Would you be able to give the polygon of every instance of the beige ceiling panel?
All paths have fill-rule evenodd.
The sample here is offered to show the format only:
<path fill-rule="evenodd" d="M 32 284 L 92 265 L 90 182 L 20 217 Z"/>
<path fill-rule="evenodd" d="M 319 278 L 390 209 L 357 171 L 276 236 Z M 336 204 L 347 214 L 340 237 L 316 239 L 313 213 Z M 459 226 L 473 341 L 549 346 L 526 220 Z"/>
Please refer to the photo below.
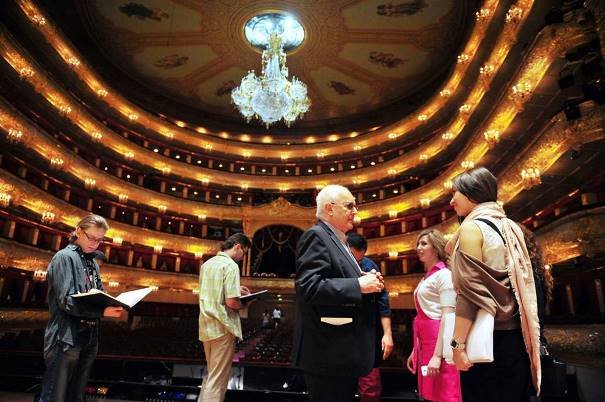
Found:
<path fill-rule="evenodd" d="M 179 4 L 173 1 L 157 0 L 120 1 L 116 0 L 96 0 L 93 5 L 102 16 L 110 20 L 117 28 L 126 29 L 133 32 L 142 34 L 157 33 L 166 33 L 199 30 L 201 22 L 201 17 L 199 13 L 192 9 Z"/>
<path fill-rule="evenodd" d="M 395 1 L 379 0 L 368 1 L 360 2 L 348 8 L 343 11 L 343 16 L 345 20 L 345 25 L 350 29 L 376 29 L 383 30 L 387 29 L 404 30 L 410 30 L 419 29 L 438 22 L 439 20 L 450 12 L 454 6 L 454 0 L 399 0 Z"/>
<path fill-rule="evenodd" d="M 183 78 L 193 72 L 197 69 L 201 68 L 218 57 L 209 46 L 200 45 L 198 46 L 177 46 L 147 47 L 142 51 L 133 55 L 133 67 L 145 75 L 160 79 L 174 79 Z"/>

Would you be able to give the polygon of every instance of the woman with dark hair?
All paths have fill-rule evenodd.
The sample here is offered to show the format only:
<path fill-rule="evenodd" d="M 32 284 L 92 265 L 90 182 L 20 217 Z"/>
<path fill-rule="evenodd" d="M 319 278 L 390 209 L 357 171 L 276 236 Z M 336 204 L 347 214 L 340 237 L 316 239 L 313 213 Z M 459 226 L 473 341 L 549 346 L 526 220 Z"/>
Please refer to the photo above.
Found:
<path fill-rule="evenodd" d="M 93 289 L 104 290 L 100 277 L 95 251 L 103 240 L 109 227 L 105 219 L 97 215 L 89 215 L 80 220 L 70 236 L 70 244 L 55 254 L 47 269 L 49 316 L 49 321 L 45 331 L 44 352 L 46 370 L 43 380 L 40 402 L 84 401 L 84 392 L 98 348 L 99 321 L 102 316 L 119 317 L 123 309 L 119 307 L 102 307 L 84 302 L 72 296 L 78 293 L 85 293 Z"/>
<path fill-rule="evenodd" d="M 546 305 L 552 298 L 553 278 L 543 261 L 542 254 L 538 243 L 532 231 L 522 225 L 519 225 L 524 234 L 525 242 L 529 255 L 534 276 L 537 300 L 538 316 L 540 328 L 540 340 L 541 346 L 547 346 L 548 344 L 544 334 L 544 321 Z"/>
<path fill-rule="evenodd" d="M 533 392 L 531 384 L 539 392 L 541 377 L 539 347 L 539 328 L 534 277 L 522 230 L 516 223 L 507 218 L 505 212 L 497 202 L 497 179 L 489 170 L 480 167 L 457 175 L 453 181 L 454 193 L 450 202 L 459 217 L 464 217 L 460 229 L 455 233 L 448 246 L 451 251 L 451 266 L 454 286 L 457 293 L 454 333 L 451 343 L 454 363 L 461 372 L 462 395 L 465 402 L 484 401 L 528 401 Z M 493 363 L 471 363 L 466 352 L 466 340 L 479 310 L 494 318 L 493 347 Z"/>
<path fill-rule="evenodd" d="M 446 314 L 453 314 L 456 302 L 456 293 L 453 286 L 451 272 L 446 266 L 445 239 L 442 233 L 435 229 L 426 229 L 419 234 L 416 248 L 419 260 L 423 263 L 426 274 L 414 291 L 414 297 L 417 314 L 414 320 L 413 329 L 414 334 L 413 349 L 407 360 L 407 368 L 413 373 L 417 373 L 418 381 L 418 394 L 425 400 L 436 402 L 461 402 L 460 379 L 459 373 L 455 366 L 446 362 L 443 357 L 443 343 L 445 318 Z"/>

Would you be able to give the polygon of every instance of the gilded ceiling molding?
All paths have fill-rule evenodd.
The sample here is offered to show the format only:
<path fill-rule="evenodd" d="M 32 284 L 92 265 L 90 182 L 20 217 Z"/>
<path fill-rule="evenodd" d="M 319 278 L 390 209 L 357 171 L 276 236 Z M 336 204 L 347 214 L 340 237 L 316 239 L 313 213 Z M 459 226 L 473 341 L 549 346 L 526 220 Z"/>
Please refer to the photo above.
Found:
<path fill-rule="evenodd" d="M 596 105 L 592 102 L 584 102 L 581 108 L 584 117 L 571 123 L 567 122 L 562 112 L 552 118 L 551 123 L 531 145 L 528 149 L 519 156 L 517 160 L 511 161 L 504 173 L 499 178 L 499 200 L 505 204 L 509 202 L 525 189 L 522 179 L 522 172 L 531 168 L 543 173 L 548 171 L 562 155 L 571 149 L 599 140 L 605 139 L 605 106 Z M 405 253 L 413 251 L 415 247 L 416 237 L 419 232 L 411 232 L 403 235 L 372 239 L 368 239 L 368 255 L 384 255 L 390 252 Z M 433 226 L 444 233 L 451 234 L 458 228 L 457 218 L 454 217 L 437 225 Z"/>
<path fill-rule="evenodd" d="M 270 203 L 254 207 L 250 206 L 246 206 L 242 207 L 242 223 L 244 233 L 251 237 L 260 229 L 267 226 L 285 224 L 296 227 L 304 231 L 313 225 L 317 220 L 315 214 L 316 208 L 301 207 L 289 202 L 282 197 L 278 197 L 276 200 Z"/>
<path fill-rule="evenodd" d="M 0 170 L 0 191 L 11 195 L 11 204 L 17 207 L 21 206 L 42 216 L 45 212 L 54 214 L 54 221 L 63 223 L 69 227 L 74 228 L 79 220 L 85 215 L 92 212 L 80 209 L 41 190 L 23 180 L 12 175 L 4 170 Z M 108 220 L 110 227 L 106 237 L 113 238 L 120 238 L 131 243 L 143 245 L 151 247 L 160 246 L 164 249 L 169 249 L 187 252 L 194 254 L 212 254 L 217 252 L 219 248 L 219 242 L 169 234 L 145 229 L 115 221 Z"/>
<path fill-rule="evenodd" d="M 450 97 L 458 88 L 461 80 L 475 54 L 476 50 L 485 38 L 485 33 L 499 4 L 499 0 L 487 0 L 483 6 L 482 14 L 474 28 L 457 65 L 451 77 L 441 90 L 413 115 L 405 118 L 395 125 L 380 129 L 365 135 L 364 146 L 354 139 L 346 137 L 355 137 L 358 133 L 342 133 L 329 136 L 327 141 L 332 141 L 332 137 L 338 139 L 337 144 L 307 145 L 268 145 L 249 143 L 250 137 L 242 135 L 239 139 L 244 143 L 234 144 L 234 140 L 238 140 L 237 136 L 226 133 L 232 140 L 226 141 L 213 137 L 200 138 L 190 131 L 168 123 L 130 103 L 124 98 L 110 90 L 82 60 L 80 56 L 54 25 L 45 19 L 39 9 L 29 0 L 19 0 L 18 3 L 25 14 L 70 67 L 79 69 L 77 76 L 87 84 L 89 88 L 123 116 L 131 121 L 135 121 L 169 139 L 175 139 L 203 150 L 212 150 L 235 156 L 242 156 L 243 145 L 251 158 L 265 158 L 269 147 L 271 154 L 282 159 L 299 158 L 315 158 L 319 152 L 326 156 L 358 152 L 361 148 L 390 141 L 403 135 L 428 121 L 436 112 L 444 107 Z M 512 42 L 533 6 L 533 0 L 521 0 L 514 8 L 522 10 L 517 18 L 505 26 L 501 36 Z M 201 134 L 207 134 L 206 128 L 198 127 L 197 131 Z"/>
<path fill-rule="evenodd" d="M 270 188 L 285 191 L 294 188 L 316 188 L 324 186 L 329 182 L 347 185 L 358 185 L 400 173 L 424 163 L 446 149 L 449 144 L 464 127 L 465 122 L 481 100 L 493 77 L 491 73 L 483 79 L 479 81 L 460 114 L 448 131 L 449 137 L 433 138 L 413 151 L 378 166 L 362 168 L 354 172 L 350 171 L 312 176 L 285 177 L 246 175 L 224 172 L 187 165 L 138 147 L 112 131 L 106 131 L 78 105 L 66 103 L 58 88 L 54 92 L 48 89 L 49 83 L 40 79 L 25 78 L 62 113 L 98 141 L 102 131 L 105 135 L 104 143 L 108 143 L 113 151 L 129 159 L 133 159 L 152 167 L 164 174 L 172 174 L 203 182 L 216 182 L 242 188 Z M 528 100 L 554 59 L 553 52 L 560 52 L 562 47 L 583 39 L 584 33 L 581 29 L 567 25 L 562 25 L 556 28 L 546 27 L 539 36 L 525 66 L 517 76 L 516 83 L 509 88 L 510 96 L 499 104 L 501 112 L 498 117 L 499 121 L 483 133 L 474 136 L 484 138 L 490 130 L 498 134 L 496 141 L 522 107 L 523 103 Z M 16 51 L 6 43 L 0 46 L 4 56 L 17 72 L 30 67 Z M 501 46 L 506 51 L 494 53 L 490 66 L 500 66 L 512 44 L 503 39 Z M 553 30 L 557 35 L 557 40 L 552 40 L 546 36 Z M 394 206 L 381 213 L 393 210 L 402 211 L 406 208 Z M 391 198 L 388 203 L 396 202 L 398 198 Z M 420 198 L 434 199 L 431 195 Z M 203 172 L 191 175 L 194 170 Z M 507 109 L 502 107 L 502 102 L 506 103 Z M 520 92 L 518 88 L 523 88 L 525 92 Z M 493 140 L 488 146 L 494 146 Z M 42 77 L 42 72 L 36 71 Z"/>

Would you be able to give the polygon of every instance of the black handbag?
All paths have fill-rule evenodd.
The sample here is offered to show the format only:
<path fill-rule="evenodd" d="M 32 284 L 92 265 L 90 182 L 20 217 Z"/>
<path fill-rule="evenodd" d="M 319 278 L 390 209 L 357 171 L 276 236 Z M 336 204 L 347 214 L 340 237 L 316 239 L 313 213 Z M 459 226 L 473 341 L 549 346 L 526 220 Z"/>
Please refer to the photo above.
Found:
<path fill-rule="evenodd" d="M 545 346 L 541 346 L 541 366 L 542 372 L 541 391 L 541 395 L 544 399 L 551 398 L 565 398 L 568 392 L 566 379 L 567 367 L 566 363 L 559 360 L 548 352 L 548 350 Z"/>

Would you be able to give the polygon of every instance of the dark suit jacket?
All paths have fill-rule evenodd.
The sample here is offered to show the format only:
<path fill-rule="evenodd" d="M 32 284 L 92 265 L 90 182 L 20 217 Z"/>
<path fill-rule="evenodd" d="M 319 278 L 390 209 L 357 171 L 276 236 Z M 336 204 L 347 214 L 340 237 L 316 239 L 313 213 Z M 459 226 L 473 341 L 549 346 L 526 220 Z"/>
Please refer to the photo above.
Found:
<path fill-rule="evenodd" d="M 294 331 L 293 364 L 308 372 L 321 375 L 356 377 L 366 375 L 374 366 L 379 354 L 378 338 L 376 333 L 378 320 L 376 298 L 374 294 L 362 295 L 358 280 L 361 274 L 353 259 L 336 236 L 324 222 L 320 222 L 301 235 L 297 248 L 296 273 L 296 308 L 297 314 Z M 352 322 L 344 325 L 332 325 L 321 321 L 321 317 L 343 317 L 352 318 Z"/>

